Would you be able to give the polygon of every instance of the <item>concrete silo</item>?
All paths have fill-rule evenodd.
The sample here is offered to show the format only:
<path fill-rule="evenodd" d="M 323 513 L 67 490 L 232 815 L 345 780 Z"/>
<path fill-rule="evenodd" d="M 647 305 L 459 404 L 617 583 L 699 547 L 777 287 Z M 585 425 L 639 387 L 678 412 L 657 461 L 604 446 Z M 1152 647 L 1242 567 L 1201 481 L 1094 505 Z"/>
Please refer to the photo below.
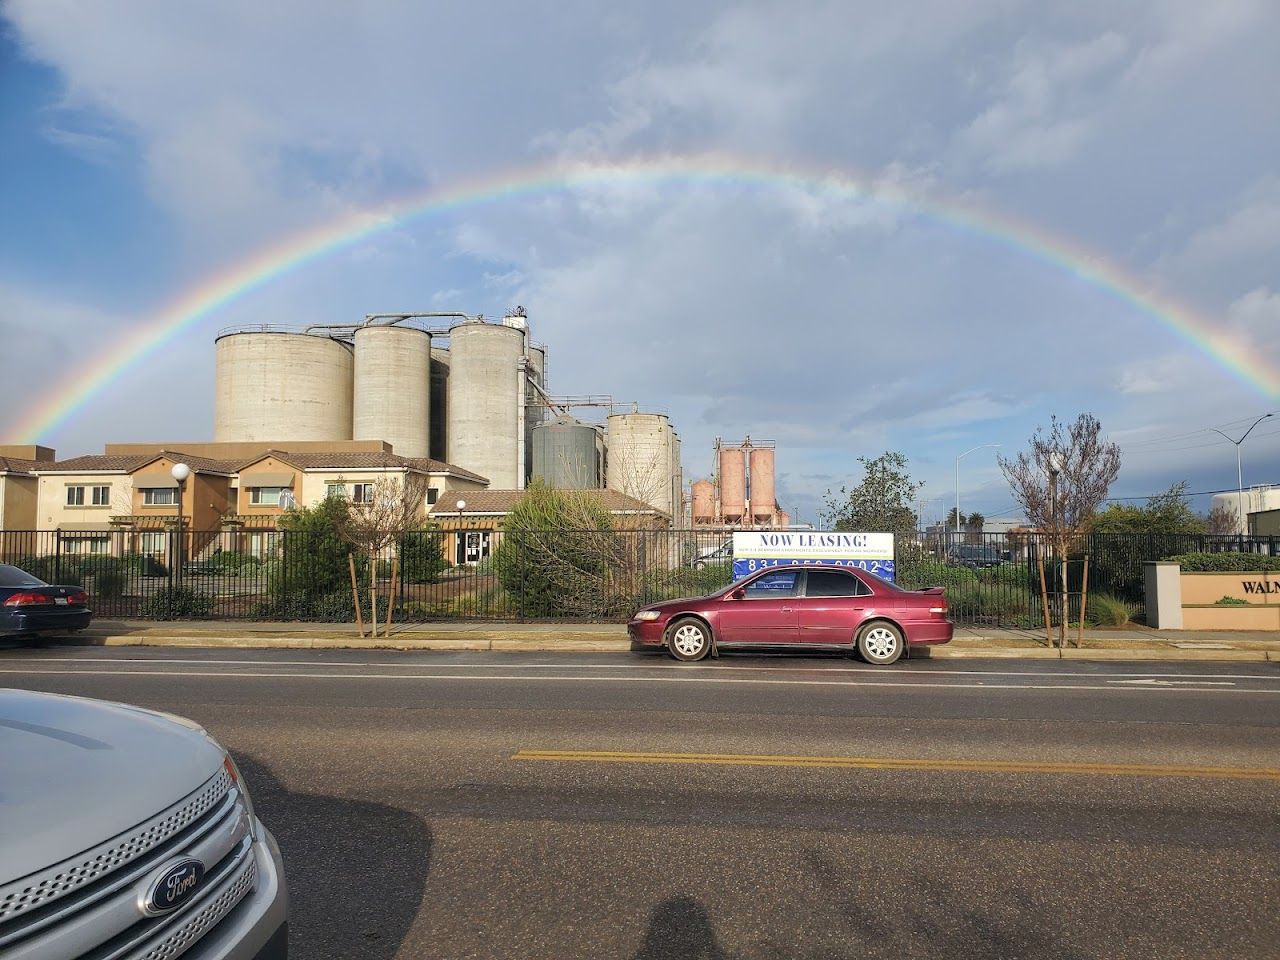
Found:
<path fill-rule="evenodd" d="M 691 508 L 691 517 L 693 525 L 704 525 L 713 523 L 715 517 L 714 486 L 709 480 L 697 480 L 691 486 L 692 503 Z"/>
<path fill-rule="evenodd" d="M 450 370 L 450 351 L 446 348 L 433 345 L 431 349 L 430 376 L 429 407 L 431 414 L 429 428 L 429 456 L 440 461 L 447 461 L 448 386 Z"/>
<path fill-rule="evenodd" d="M 448 380 L 447 461 L 488 478 L 492 489 L 521 489 L 524 485 L 524 414 L 525 396 L 523 362 L 526 352 L 526 331 L 518 326 L 468 322 L 450 328 L 450 367 Z"/>
<path fill-rule="evenodd" d="M 720 447 L 719 454 L 720 488 L 721 496 L 721 515 L 724 522 L 737 523 L 742 521 L 745 513 L 746 485 L 745 460 L 745 452 L 742 447 Z"/>
<path fill-rule="evenodd" d="M 529 385 L 526 389 L 525 422 L 525 474 L 528 478 L 534 475 L 534 430 L 547 420 L 548 407 L 538 389 Z M 529 364 L 527 370 L 529 378 L 536 387 L 546 392 L 545 370 L 546 366 L 546 349 L 545 345 L 531 344 L 528 351 Z"/>
<path fill-rule="evenodd" d="M 771 447 L 752 447 L 749 456 L 750 482 L 750 507 L 752 520 L 757 524 L 772 524 L 776 517 L 775 450 Z"/>
<path fill-rule="evenodd" d="M 225 334 L 216 340 L 215 442 L 274 442 L 294 440 L 352 440 L 354 373 L 352 345 L 323 336 L 263 330 Z"/>
<path fill-rule="evenodd" d="M 353 440 L 384 440 L 392 445 L 395 454 L 406 457 L 420 458 L 429 456 L 431 336 L 420 329 L 396 325 L 372 325 L 359 328 L 354 334 L 354 375 Z"/>
<path fill-rule="evenodd" d="M 637 413 L 609 415 L 607 422 L 606 486 L 650 505 L 678 521 L 682 506 L 677 479 L 680 474 L 678 458 L 678 443 L 668 417 L 663 414 Z"/>
<path fill-rule="evenodd" d="M 554 489 L 599 489 L 600 485 L 602 443 L 598 429 L 568 416 L 562 416 L 553 421 L 539 425 L 533 430 L 532 453 L 532 477 L 544 479 Z"/>

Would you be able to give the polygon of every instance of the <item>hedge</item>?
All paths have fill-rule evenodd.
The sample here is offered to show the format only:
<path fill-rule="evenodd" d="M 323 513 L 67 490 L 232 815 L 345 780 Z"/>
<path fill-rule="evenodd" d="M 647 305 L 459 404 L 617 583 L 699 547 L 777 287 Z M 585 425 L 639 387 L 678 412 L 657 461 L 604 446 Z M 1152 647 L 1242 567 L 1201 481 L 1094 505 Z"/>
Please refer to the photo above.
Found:
<path fill-rule="evenodd" d="M 1280 571 L 1280 558 L 1255 553 L 1235 552 L 1222 552 L 1220 553 L 1188 553 L 1167 558 L 1168 562 L 1178 563 L 1184 572 L 1265 572 Z"/>

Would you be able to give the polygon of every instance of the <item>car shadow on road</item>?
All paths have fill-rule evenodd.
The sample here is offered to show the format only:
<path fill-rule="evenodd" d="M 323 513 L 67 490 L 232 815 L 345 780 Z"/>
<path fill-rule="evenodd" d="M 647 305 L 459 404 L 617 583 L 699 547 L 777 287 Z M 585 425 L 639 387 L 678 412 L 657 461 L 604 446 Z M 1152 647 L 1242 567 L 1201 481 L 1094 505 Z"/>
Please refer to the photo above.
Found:
<path fill-rule="evenodd" d="M 431 864 L 434 837 L 430 828 L 420 817 L 395 807 L 369 801 L 292 791 L 264 764 L 249 755 L 235 753 L 235 759 L 248 784 L 256 812 L 280 844 L 290 899 L 290 955 L 293 960 L 336 958 L 387 960 L 396 956 L 420 909 Z"/>
<path fill-rule="evenodd" d="M 633 960 L 728 960 L 728 956 L 720 945 L 706 909 L 698 901 L 689 897 L 681 896 L 667 899 L 657 904 L 651 911 L 643 945 Z"/>

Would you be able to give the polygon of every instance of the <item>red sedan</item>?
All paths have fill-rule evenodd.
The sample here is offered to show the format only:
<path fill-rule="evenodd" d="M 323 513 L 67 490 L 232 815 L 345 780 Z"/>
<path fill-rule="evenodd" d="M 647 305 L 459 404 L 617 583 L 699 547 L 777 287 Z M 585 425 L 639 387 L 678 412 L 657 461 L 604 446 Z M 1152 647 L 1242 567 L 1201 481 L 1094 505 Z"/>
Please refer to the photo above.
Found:
<path fill-rule="evenodd" d="M 633 651 L 667 649 L 678 660 L 697 661 L 720 650 L 751 647 L 836 648 L 853 651 L 871 664 L 888 665 L 899 659 L 910 645 L 949 643 L 953 634 L 942 587 L 912 592 L 862 570 L 832 565 L 806 565 L 766 568 L 707 597 L 655 603 L 639 611 L 627 625 Z"/>

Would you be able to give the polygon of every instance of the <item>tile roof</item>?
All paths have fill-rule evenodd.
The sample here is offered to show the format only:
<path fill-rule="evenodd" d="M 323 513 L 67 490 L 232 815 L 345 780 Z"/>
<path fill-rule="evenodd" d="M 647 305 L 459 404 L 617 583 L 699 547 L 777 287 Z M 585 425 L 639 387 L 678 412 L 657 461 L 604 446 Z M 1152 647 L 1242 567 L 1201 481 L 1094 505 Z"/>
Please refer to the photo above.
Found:
<path fill-rule="evenodd" d="M 158 454 L 145 454 L 87 455 L 53 463 L 36 464 L 36 469 L 43 473 L 70 473 L 104 471 L 132 472 L 163 457 L 187 463 L 195 472 L 234 473 L 238 465 L 233 461 L 217 460 L 185 454 L 179 451 L 164 451 Z"/>
<path fill-rule="evenodd" d="M 42 465 L 42 461 L 34 461 L 16 458 L 0 457 L 0 473 L 30 474 L 35 468 Z"/>
<path fill-rule="evenodd" d="M 488 484 L 488 479 L 478 474 L 460 467 L 439 460 L 424 458 L 410 458 L 408 462 L 418 469 L 430 473 L 446 473 L 460 478 Z"/>
<path fill-rule="evenodd" d="M 467 491 L 450 491 L 449 495 L 432 506 L 430 513 L 443 515 L 458 514 L 457 502 L 460 498 L 466 503 L 461 515 L 488 515 L 509 513 L 524 497 L 525 490 L 472 490 Z M 611 513 L 640 513 L 658 516 L 663 513 L 651 506 L 617 491 L 605 489 L 577 491 L 598 501 L 601 506 Z"/>
<path fill-rule="evenodd" d="M 300 469 L 355 469 L 406 468 L 428 473 L 444 473 L 482 483 L 489 483 L 486 477 L 442 461 L 426 458 L 406 458 L 390 453 L 339 451 L 295 453 L 281 450 L 269 450 L 249 461 L 240 463 L 239 469 L 244 469 L 267 456 L 272 456 Z"/>

